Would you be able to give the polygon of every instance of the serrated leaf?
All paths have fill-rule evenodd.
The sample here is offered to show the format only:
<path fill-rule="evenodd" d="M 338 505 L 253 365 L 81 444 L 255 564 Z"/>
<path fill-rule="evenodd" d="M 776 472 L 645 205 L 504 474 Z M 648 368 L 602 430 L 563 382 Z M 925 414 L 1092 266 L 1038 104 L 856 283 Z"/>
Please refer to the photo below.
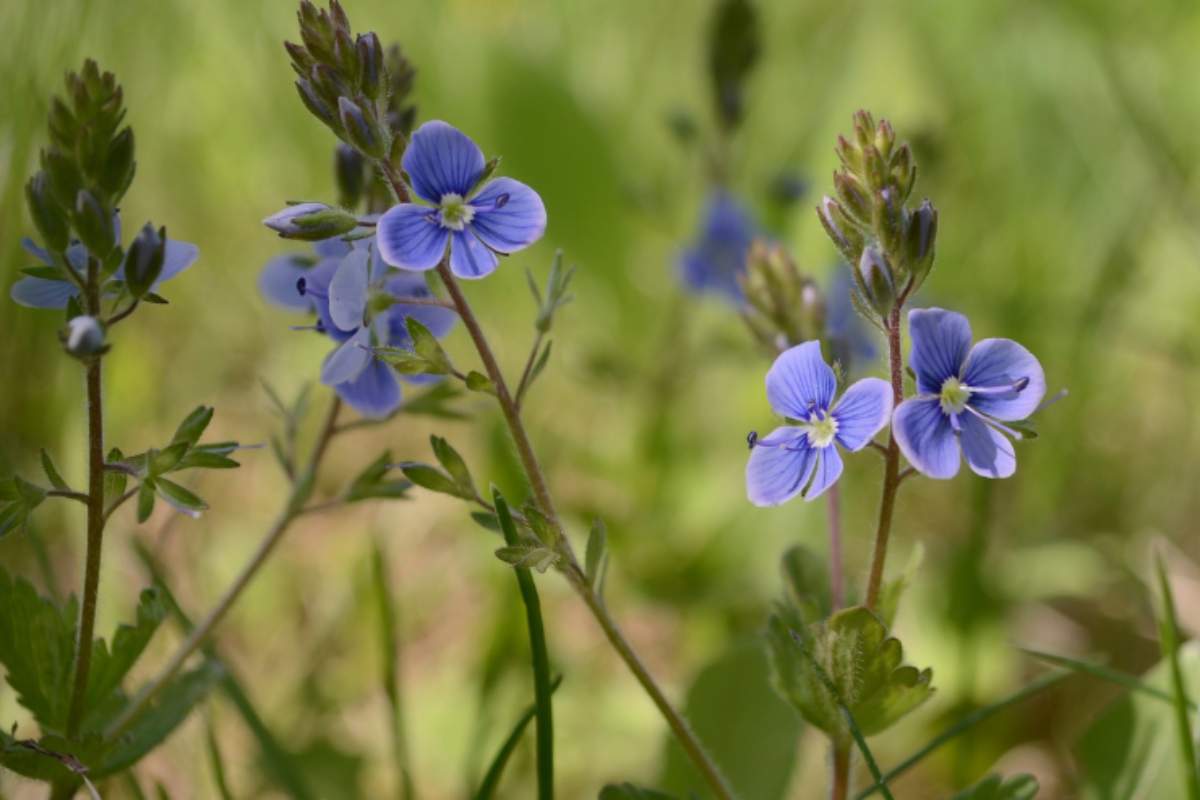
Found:
<path fill-rule="evenodd" d="M 194 410 L 181 422 L 172 438 L 172 445 L 185 444 L 184 451 L 195 446 L 212 420 L 214 408 L 206 406 L 199 406 Z"/>
<path fill-rule="evenodd" d="M 475 495 L 466 493 L 452 478 L 434 467 L 422 463 L 407 462 L 399 466 L 405 477 L 414 484 L 434 492 L 446 494 L 463 499 L 473 500 Z"/>
<path fill-rule="evenodd" d="M 112 693 L 119 691 L 122 682 L 143 652 L 166 615 L 166 607 L 160 591 L 152 587 L 142 591 L 136 613 L 136 620 L 133 625 L 121 624 L 112 637 L 111 650 L 103 640 L 98 640 L 94 648 L 88 683 L 85 708 L 90 712 L 100 708 L 109 701 Z M 85 727 L 90 727 L 90 720 L 85 715 Z"/>
<path fill-rule="evenodd" d="M 156 490 L 159 496 L 179 511 L 194 518 L 199 517 L 201 513 L 209 508 L 208 504 L 201 498 L 186 488 L 164 477 L 158 477 L 155 481 Z"/>
<path fill-rule="evenodd" d="M 497 392 L 495 385 L 488 377 L 477 371 L 473 370 L 467 374 L 465 383 L 468 389 L 472 391 L 489 394 L 495 396 Z"/>
<path fill-rule="evenodd" d="M 558 562 L 560 556 L 554 551 L 537 544 L 521 542 L 523 543 L 498 548 L 495 552 L 497 558 L 514 567 L 530 568 L 535 569 L 540 573 L 544 573 Z"/>
<path fill-rule="evenodd" d="M 140 483 L 137 499 L 137 520 L 139 524 L 146 522 L 152 514 L 155 503 L 155 481 L 149 478 Z"/>
<path fill-rule="evenodd" d="M 33 586 L 22 578 L 13 579 L 0 568 L 0 661 L 4 666 L 9 685 L 16 691 L 18 702 L 32 713 L 45 733 L 59 731 L 64 727 L 69 683 L 74 656 L 75 620 L 77 610 L 73 600 L 61 608 L 47 598 L 40 596 Z"/>
<path fill-rule="evenodd" d="M 999 775 L 991 775 L 976 785 L 954 795 L 952 800 L 1033 800 L 1036 796 L 1040 786 L 1034 776 L 1022 774 L 1006 779 Z"/>
<path fill-rule="evenodd" d="M 674 796 L 655 790 L 641 788 L 628 783 L 610 784 L 603 787 L 597 800 L 678 800 Z"/>
<path fill-rule="evenodd" d="M 63 479 L 52 459 L 48 452 L 43 448 L 40 452 L 41 462 L 42 468 L 47 478 L 54 487 L 59 490 L 66 491 L 70 490 L 69 484 Z"/>
<path fill-rule="evenodd" d="M 602 520 L 597 518 L 593 522 L 586 545 L 585 562 L 585 575 L 589 584 L 595 592 L 600 593 L 602 589 L 607 562 L 607 538 L 606 527 Z"/>
<path fill-rule="evenodd" d="M 899 640 L 889 636 L 883 621 L 866 607 L 856 606 L 841 610 L 825 621 L 805 626 L 794 610 L 783 608 L 769 621 L 768 636 L 774 680 L 778 688 L 808 722 L 824 731 L 837 742 L 849 747 L 852 737 L 840 706 L 845 705 L 865 737 L 881 732 L 924 702 L 932 693 L 931 672 L 903 664 L 903 649 Z M 822 667 L 837 690 L 836 698 L 813 666 L 813 660 Z"/>
<path fill-rule="evenodd" d="M 471 474 L 465 461 L 461 456 L 444 438 L 434 435 L 430 439 L 435 456 L 444 469 L 459 486 L 471 496 L 476 494 Z"/>

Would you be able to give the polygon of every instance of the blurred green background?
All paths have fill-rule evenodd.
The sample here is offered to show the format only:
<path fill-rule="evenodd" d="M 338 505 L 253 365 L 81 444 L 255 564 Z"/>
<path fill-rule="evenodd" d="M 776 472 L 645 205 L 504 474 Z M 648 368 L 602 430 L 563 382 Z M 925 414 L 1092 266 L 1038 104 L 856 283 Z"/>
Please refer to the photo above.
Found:
<path fill-rule="evenodd" d="M 1041 357 L 1051 387 L 1071 394 L 1039 417 L 1040 439 L 1020 446 L 1018 476 L 996 484 L 964 474 L 950 482 L 910 481 L 901 496 L 891 568 L 898 572 L 919 541 L 926 553 L 896 627 L 912 662 L 933 667 L 936 698 L 873 745 L 886 768 L 969 709 L 993 700 L 1042 671 L 1017 646 L 1101 657 L 1139 673 L 1159 659 L 1143 578 L 1152 543 L 1164 537 L 1185 629 L 1200 629 L 1200 406 L 1200 136 L 1200 10 L 1191 2 L 762 3 L 763 57 L 748 86 L 746 123 L 734 142 L 734 185 L 810 270 L 825 279 L 835 260 L 810 207 L 829 186 L 834 140 L 860 106 L 888 118 L 916 151 L 919 187 L 941 210 L 938 262 L 917 303 L 949 306 L 969 314 L 977 336 L 1015 337 Z M 693 715 L 720 752 L 742 749 L 731 769 L 748 799 L 823 795 L 823 745 L 766 692 L 753 641 L 780 589 L 777 558 L 791 542 L 825 548 L 822 504 L 755 509 L 744 498 L 745 432 L 773 424 L 761 385 L 767 362 L 720 302 L 680 296 L 673 258 L 693 233 L 706 189 L 701 143 L 681 144 L 666 121 L 680 111 L 712 130 L 703 58 L 709 2 L 394 2 L 347 0 L 353 25 L 401 42 L 417 67 L 419 118 L 451 120 L 544 196 L 550 221 L 546 239 L 468 290 L 507 368 L 518 370 L 533 328 L 523 269 L 544 275 L 555 247 L 579 267 L 575 300 L 558 321 L 552 365 L 528 402 L 529 423 L 559 500 L 581 537 L 594 514 L 608 521 L 612 547 L 609 604 L 675 698 L 710 664 L 721 661 L 694 694 Z M 122 210 L 128 231 L 148 218 L 201 247 L 201 262 L 166 288 L 171 306 L 149 308 L 118 330 L 108 370 L 109 442 L 134 451 L 160 442 L 196 403 L 216 405 L 215 437 L 265 442 L 276 426 L 261 381 L 289 395 L 314 378 L 327 344 L 259 300 L 255 279 L 264 260 L 286 248 L 258 223 L 287 199 L 333 199 L 332 136 L 298 102 L 281 40 L 296 37 L 293 2 L 13 0 L 0 4 L 0 271 L 6 288 L 29 262 L 18 242 L 32 231 L 21 193 L 44 137 L 45 108 L 63 73 L 91 55 L 121 79 L 138 141 L 138 176 Z M 369 570 L 372 541 L 386 548 L 402 626 L 403 687 L 413 774 L 424 798 L 460 797 L 530 697 L 522 616 L 513 576 L 490 554 L 497 543 L 451 501 L 420 493 L 412 500 L 311 517 L 295 530 L 218 633 L 220 647 L 270 727 L 296 753 L 321 797 L 388 797 L 396 787 Z M 586 798 L 613 779 L 684 789 L 690 779 L 665 748 L 665 727 L 561 579 L 539 579 L 555 665 L 566 676 L 555 703 L 561 797 Z M 198 616 L 230 581 L 280 505 L 285 483 L 267 451 L 248 452 L 238 473 L 209 473 L 197 487 L 214 506 L 199 522 L 159 514 L 139 529 L 126 511 L 108 529 L 100 629 L 130 617 L 145 576 L 131 546 L 140 540 L 162 557 L 183 606 Z M 1081 796 L 1079 738 L 1116 693 L 1078 677 L 988 722 L 895 785 L 897 798 L 945 797 L 993 769 L 1037 773 L 1046 798 Z M 32 472 L 43 445 L 75 481 L 84 475 L 81 370 L 56 349 L 57 314 L 0 303 L 0 469 Z M 468 455 L 477 475 L 517 494 L 521 488 L 498 414 L 479 395 L 458 402 L 475 420 L 451 423 L 404 415 L 387 428 L 339 440 L 321 485 L 331 493 L 386 446 L 398 457 L 429 460 L 427 435 L 440 431 Z M 137 773 L 147 790 L 159 781 L 178 799 L 215 796 L 204 736 L 213 726 L 235 796 L 275 796 L 247 727 L 217 695 Z M 862 583 L 880 478 L 878 460 L 864 454 L 849 461 L 843 484 L 850 582 Z M 63 593 L 77 586 L 83 521 L 73 508 L 45 509 L 34 520 Z M 806 175 L 814 194 L 786 212 L 767 208 L 768 186 L 781 169 Z M 0 561 L 12 572 L 40 575 L 29 536 L 0 540 Z M 503 796 L 531 796 L 532 748 L 519 751 Z M 162 663 L 178 633 L 159 636 L 141 669 Z M 41 794 L 5 773 L 0 794 L 13 799 Z M 25 720 L 8 690 L 0 692 L 0 723 Z M 459 364 L 474 364 L 461 330 L 447 344 Z M 1165 784 L 1145 795 L 1088 789 L 1092 797 L 1173 797 Z"/>

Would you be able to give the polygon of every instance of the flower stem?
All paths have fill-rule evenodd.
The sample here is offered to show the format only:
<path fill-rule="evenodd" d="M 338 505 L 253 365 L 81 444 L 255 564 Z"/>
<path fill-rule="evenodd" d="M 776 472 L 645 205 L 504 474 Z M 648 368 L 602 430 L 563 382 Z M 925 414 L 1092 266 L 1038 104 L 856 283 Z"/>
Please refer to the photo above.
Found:
<path fill-rule="evenodd" d="M 485 369 L 496 390 L 496 395 L 539 508 L 551 520 L 559 534 L 560 550 L 566 561 L 564 570 L 570 583 L 586 604 L 614 648 L 654 703 L 700 774 L 720 800 L 732 800 L 734 793 L 680 713 L 674 708 L 609 614 L 601 599 L 584 577 L 555 509 L 545 477 L 529 439 L 518 409 L 484 333 L 447 263 L 444 259 L 438 268 L 438 273 L 467 329 Z"/>
<path fill-rule="evenodd" d="M 848 746 L 837 744 L 832 746 L 832 754 L 830 800 L 847 800 L 850 792 L 850 778 L 851 752 Z"/>
<path fill-rule="evenodd" d="M 885 455 L 885 472 L 873 553 L 865 600 L 868 608 L 876 609 L 881 588 L 897 491 L 900 485 L 899 450 L 894 434 L 890 433 Z M 890 375 L 894 406 L 898 406 L 903 398 L 903 369 L 900 333 L 900 319 L 901 303 L 897 303 L 889 315 L 886 324 L 889 352 Z"/>
<path fill-rule="evenodd" d="M 87 531 L 83 590 L 77 632 L 71 693 L 65 732 L 69 740 L 78 734 L 85 710 L 85 700 L 90 669 L 99 587 L 105 513 L 104 502 L 104 428 L 101 355 L 89 357 L 86 367 L 85 384 L 87 415 L 88 458 Z M 94 258 L 89 258 L 84 296 L 87 312 L 93 316 L 98 315 L 100 308 L 99 283 L 99 262 Z"/>
<path fill-rule="evenodd" d="M 189 657 L 201 647 L 260 569 L 296 519 L 304 513 L 305 505 L 311 495 L 317 471 L 336 430 L 336 422 L 341 406 L 340 398 L 335 396 L 304 471 L 297 478 L 284 508 L 237 577 L 206 616 L 194 627 L 165 666 L 133 698 L 118 717 L 105 729 L 105 737 L 111 740 L 119 736 L 129 728 L 157 695 L 181 669 Z"/>

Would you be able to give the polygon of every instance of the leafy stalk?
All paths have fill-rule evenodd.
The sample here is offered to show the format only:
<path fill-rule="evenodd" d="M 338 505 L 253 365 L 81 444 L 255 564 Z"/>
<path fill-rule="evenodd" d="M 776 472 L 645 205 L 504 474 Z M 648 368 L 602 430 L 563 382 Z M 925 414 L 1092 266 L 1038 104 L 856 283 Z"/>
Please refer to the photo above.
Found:
<path fill-rule="evenodd" d="M 481 782 L 479 788 L 473 796 L 473 800 L 491 800 L 498 785 L 508 761 L 518 745 L 526 727 L 535 717 L 538 707 L 536 702 L 529 706 L 518 720 L 513 729 L 496 754 Z M 550 686 L 551 693 L 555 692 L 562 683 L 562 675 L 555 677 Z"/>

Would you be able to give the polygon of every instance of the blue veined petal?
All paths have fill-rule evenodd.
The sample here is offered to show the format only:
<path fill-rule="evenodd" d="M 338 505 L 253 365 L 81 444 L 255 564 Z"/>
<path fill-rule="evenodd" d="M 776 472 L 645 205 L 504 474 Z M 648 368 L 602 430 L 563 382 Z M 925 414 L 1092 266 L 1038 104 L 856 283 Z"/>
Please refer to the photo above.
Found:
<path fill-rule="evenodd" d="M 932 478 L 947 479 L 957 474 L 961 460 L 955 434 L 949 418 L 942 412 L 939 399 L 932 397 L 916 397 L 904 401 L 895 410 L 892 422 L 892 433 L 904 456 L 918 471 Z"/>
<path fill-rule="evenodd" d="M 350 243 L 339 237 L 335 237 L 329 239 L 319 240 L 312 243 L 313 250 L 319 258 L 336 258 L 340 259 L 349 253 L 352 247 Z"/>
<path fill-rule="evenodd" d="M 807 445 L 807 432 L 797 427 L 782 427 L 776 429 L 768 436 L 758 441 L 752 449 L 746 469 L 746 486 L 748 499 L 757 506 L 772 506 L 782 504 L 800 492 L 809 480 L 817 460 L 815 451 Z"/>
<path fill-rule="evenodd" d="M 10 296 L 16 303 L 30 308 L 61 309 L 66 307 L 70 298 L 76 296 L 79 290 L 73 283 L 33 277 L 25 277 L 15 282 L 10 291 Z"/>
<path fill-rule="evenodd" d="M 779 415 L 805 421 L 814 410 L 828 410 L 832 402 L 836 388 L 836 381 L 833 371 L 822 358 L 820 341 L 813 340 L 793 347 L 779 355 L 766 375 L 766 390 L 770 405 Z"/>
<path fill-rule="evenodd" d="M 397 346 L 403 346 L 400 340 L 407 341 L 408 335 L 403 321 L 407 317 L 412 317 L 429 329 L 434 336 L 440 338 L 449 333 L 457 320 L 457 314 L 451 309 L 427 305 L 412 305 L 401 302 L 393 306 L 386 312 L 389 320 L 389 341 Z M 398 299 L 407 297 L 429 300 L 435 299 L 422 276 L 410 273 L 400 273 L 389 277 L 385 284 L 386 291 Z"/>
<path fill-rule="evenodd" d="M 477 279 L 487 276 L 496 269 L 499 261 L 498 256 L 484 245 L 470 230 L 452 231 L 450 265 L 451 271 L 457 276 L 464 279 Z"/>
<path fill-rule="evenodd" d="M 436 268 L 444 255 L 450 232 L 440 224 L 436 212 L 427 207 L 409 203 L 402 203 L 393 207 L 380 218 L 377 224 L 376 242 L 379 252 L 387 263 L 404 270 L 421 271 Z"/>
<path fill-rule="evenodd" d="M 959 419 L 961 428 L 960 439 L 962 451 L 972 471 L 981 476 L 991 478 L 1007 478 L 1014 474 L 1016 467 L 1016 458 L 1013 445 L 1005 436 L 974 414 L 968 412 L 960 415 Z"/>
<path fill-rule="evenodd" d="M 313 308 L 313 301 L 311 297 L 301 294 L 298 285 L 299 280 L 313 271 L 302 256 L 290 254 L 275 257 L 268 261 L 260 273 L 258 284 L 260 292 L 266 300 L 278 306 L 295 311 L 307 311 Z"/>
<path fill-rule="evenodd" d="M 89 253 L 86 247 L 81 243 L 76 241 L 71 243 L 68 247 L 65 254 L 67 261 L 76 272 L 82 274 L 86 272 Z"/>
<path fill-rule="evenodd" d="M 326 357 L 321 369 L 321 382 L 328 386 L 335 386 L 356 379 L 373 359 L 369 350 L 370 342 L 370 329 L 364 326 L 360 328 L 348 339 Z"/>
<path fill-rule="evenodd" d="M 889 384 L 878 378 L 864 378 L 851 385 L 833 408 L 832 413 L 837 422 L 836 440 L 849 451 L 861 450 L 886 425 L 891 416 L 893 405 L 893 394 Z"/>
<path fill-rule="evenodd" d="M 477 195 L 469 202 L 476 210 L 470 226 L 481 240 L 489 247 L 501 253 L 510 254 L 531 245 L 543 236 L 547 222 L 546 211 L 542 200 L 536 192 L 525 184 L 510 178 L 498 178 L 485 184 Z"/>
<path fill-rule="evenodd" d="M 190 243 L 168 239 L 166 246 L 162 271 L 154 284 L 154 288 L 177 276 L 195 263 L 199 255 L 199 249 L 197 245 Z"/>
<path fill-rule="evenodd" d="M 911 310 L 909 314 L 909 323 L 912 346 L 910 364 L 916 374 L 919 394 L 938 394 L 947 378 L 958 377 L 971 346 L 972 334 L 968 319 L 961 314 L 937 308 Z"/>
<path fill-rule="evenodd" d="M 969 400 L 969 405 L 990 416 L 1006 421 L 1023 420 L 1035 411 L 1045 395 L 1046 387 L 1043 369 L 1038 359 L 1023 346 L 1009 339 L 990 338 L 982 340 L 971 349 L 963 370 L 963 381 L 973 390 Z"/>
<path fill-rule="evenodd" d="M 368 250 L 355 249 L 341 260 L 330 282 L 328 292 L 330 317 L 338 328 L 351 331 L 362 324 L 367 302 L 368 274 L 370 255 Z"/>
<path fill-rule="evenodd" d="M 812 501 L 820 496 L 839 479 L 843 470 L 843 461 L 836 447 L 828 446 L 815 451 L 817 460 L 811 484 L 805 489 L 803 496 L 806 501 Z"/>
<path fill-rule="evenodd" d="M 402 399 L 400 385 L 393 370 L 380 360 L 372 358 L 367 367 L 353 380 L 337 385 L 335 389 L 338 395 L 348 404 L 365 417 L 379 419 L 387 416 L 400 407 Z"/>
<path fill-rule="evenodd" d="M 404 153 L 402 164 L 410 179 L 415 193 L 428 202 L 438 204 L 444 195 L 454 193 L 465 199 L 485 167 L 485 160 L 479 147 L 467 136 L 444 121 L 434 120 L 423 124 L 414 132 Z"/>

